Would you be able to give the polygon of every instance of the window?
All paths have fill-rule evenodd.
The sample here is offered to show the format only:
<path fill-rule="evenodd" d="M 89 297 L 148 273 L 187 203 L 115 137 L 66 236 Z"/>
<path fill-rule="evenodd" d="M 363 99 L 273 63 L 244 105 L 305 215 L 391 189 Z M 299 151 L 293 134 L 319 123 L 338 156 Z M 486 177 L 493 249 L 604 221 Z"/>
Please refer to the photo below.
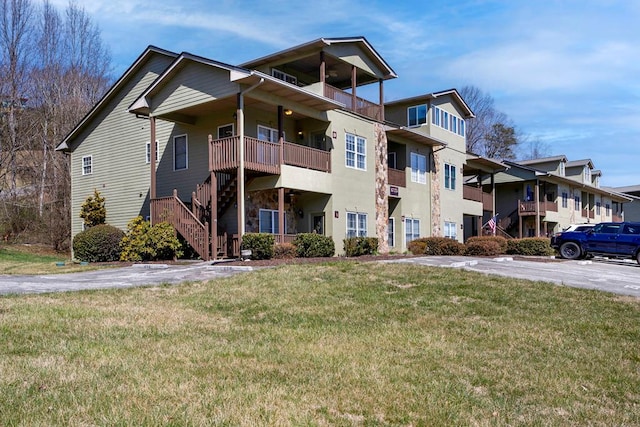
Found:
<path fill-rule="evenodd" d="M 408 126 L 418 126 L 427 122 L 427 105 L 421 105 L 408 108 Z"/>
<path fill-rule="evenodd" d="M 434 106 L 430 109 L 432 110 L 431 116 L 433 125 L 443 128 L 463 137 L 465 136 L 465 121 L 451 113 L 445 111 L 438 107 Z M 410 108 L 416 108 L 415 106 Z"/>
<path fill-rule="evenodd" d="M 441 125 L 444 129 L 449 130 L 449 113 L 445 111 L 442 111 L 441 124 Z"/>
<path fill-rule="evenodd" d="M 455 165 L 445 164 L 445 188 L 453 190 L 455 190 L 456 186 L 456 169 Z"/>
<path fill-rule="evenodd" d="M 276 78 L 287 82 L 292 84 L 297 85 L 297 78 L 294 76 L 276 69 L 272 69 L 272 76 Z"/>
<path fill-rule="evenodd" d="M 395 218 L 390 217 L 388 220 L 388 243 L 389 247 L 395 247 Z"/>
<path fill-rule="evenodd" d="M 562 195 L 562 207 L 564 208 L 568 208 L 568 194 L 565 192 L 563 192 Z"/>
<path fill-rule="evenodd" d="M 610 216 L 611 212 L 611 206 L 608 202 L 606 205 L 605 203 L 605 208 L 606 216 Z"/>
<path fill-rule="evenodd" d="M 187 137 L 188 136 L 184 135 L 174 137 L 173 146 L 174 144 L 174 170 L 183 170 L 188 168 L 188 156 Z"/>
<path fill-rule="evenodd" d="M 596 202 L 596 215 L 600 215 L 601 213 L 601 202 L 597 201 L 599 202 Z"/>
<path fill-rule="evenodd" d="M 456 223 L 452 222 L 445 222 L 444 227 L 444 237 L 452 239 L 457 239 L 457 230 Z"/>
<path fill-rule="evenodd" d="M 397 169 L 397 156 L 396 152 L 389 152 L 388 155 L 388 167 L 391 169 Z"/>
<path fill-rule="evenodd" d="M 432 107 L 432 123 L 437 126 L 440 126 L 440 118 L 441 110 L 437 107 L 433 106 L 435 107 Z"/>
<path fill-rule="evenodd" d="M 633 234 L 637 235 L 640 234 L 640 226 L 632 225 L 625 225 L 625 226 L 623 230 L 623 234 Z"/>
<path fill-rule="evenodd" d="M 217 128 L 217 138 L 219 139 L 229 137 L 234 135 L 234 124 L 232 123 L 230 124 L 222 125 Z"/>
<path fill-rule="evenodd" d="M 279 216 L 277 210 L 261 209 L 259 211 L 259 232 L 262 233 L 279 234 Z M 286 228 L 286 214 L 285 216 L 285 230 Z"/>
<path fill-rule="evenodd" d="M 458 134 L 463 137 L 465 137 L 465 122 L 463 119 L 459 119 Z"/>
<path fill-rule="evenodd" d="M 258 138 L 259 140 L 273 142 L 278 142 L 279 138 L 278 137 L 278 133 L 277 129 L 270 128 L 260 125 L 257 126 Z"/>
<path fill-rule="evenodd" d="M 151 144 L 150 142 L 146 142 L 146 163 L 148 164 L 150 163 L 151 155 Z M 159 141 L 156 141 L 155 154 L 155 161 L 157 164 L 159 157 Z"/>
<path fill-rule="evenodd" d="M 411 153 L 411 181 L 422 184 L 426 184 L 426 156 L 419 154 L 415 153 Z"/>
<path fill-rule="evenodd" d="M 580 197 L 576 195 L 574 197 L 574 210 L 578 211 L 579 210 L 581 209 Z"/>
<path fill-rule="evenodd" d="M 362 170 L 366 170 L 366 139 L 352 134 L 346 133 L 346 166 L 349 167 Z"/>
<path fill-rule="evenodd" d="M 585 165 L 583 175 L 584 173 L 584 183 L 590 183 L 591 181 L 591 171 L 589 167 L 590 166 L 586 166 Z"/>
<path fill-rule="evenodd" d="M 366 237 L 367 233 L 367 214 L 365 213 L 347 212 L 347 228 L 346 230 L 347 234 L 346 238 L 355 237 Z"/>
<path fill-rule="evenodd" d="M 407 244 L 412 241 L 420 237 L 420 220 L 418 219 L 406 217 L 405 220 L 405 240 Z"/>
<path fill-rule="evenodd" d="M 82 159 L 82 175 L 91 175 L 92 173 L 92 156 L 90 155 L 88 156 L 83 156 Z"/>
<path fill-rule="evenodd" d="M 563 161 L 561 161 L 559 167 L 559 175 L 561 176 L 565 176 L 565 162 Z"/>

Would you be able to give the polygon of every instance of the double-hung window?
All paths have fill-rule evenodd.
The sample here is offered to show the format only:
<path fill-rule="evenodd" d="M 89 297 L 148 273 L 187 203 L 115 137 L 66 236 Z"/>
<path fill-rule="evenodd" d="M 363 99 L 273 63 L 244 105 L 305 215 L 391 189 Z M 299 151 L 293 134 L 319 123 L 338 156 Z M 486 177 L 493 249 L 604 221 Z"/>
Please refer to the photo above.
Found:
<path fill-rule="evenodd" d="M 414 126 L 418 126 L 427 122 L 427 105 L 419 105 L 417 106 L 413 106 L 408 108 L 407 113 L 408 111 L 408 126 L 412 127 Z"/>
<path fill-rule="evenodd" d="M 150 142 L 146 142 L 146 163 L 149 164 L 151 160 L 151 144 Z M 156 141 L 155 152 L 155 161 L 157 164 L 159 157 L 159 141 Z"/>
<path fill-rule="evenodd" d="M 352 168 L 362 170 L 366 170 L 366 139 L 362 137 L 347 133 L 345 137 L 346 157 L 346 166 Z"/>
<path fill-rule="evenodd" d="M 262 233 L 279 234 L 279 215 L 277 210 L 261 209 L 259 211 L 259 232 Z M 285 216 L 285 230 L 286 228 L 286 214 Z"/>
<path fill-rule="evenodd" d="M 420 220 L 415 218 L 406 217 L 404 223 L 405 221 L 405 240 L 406 244 L 420 237 Z"/>
<path fill-rule="evenodd" d="M 441 110 L 437 107 L 433 106 L 435 107 L 432 107 L 432 114 L 431 112 L 432 118 L 432 124 L 437 125 L 435 126 L 440 126 L 440 120 Z"/>
<path fill-rule="evenodd" d="M 347 212 L 346 238 L 355 237 L 366 237 L 367 233 L 367 213 Z"/>
<path fill-rule="evenodd" d="M 568 193 L 564 192 L 562 194 L 562 208 L 567 208 L 568 206 Z"/>
<path fill-rule="evenodd" d="M 82 175 L 91 175 L 92 173 L 92 156 L 90 155 L 88 156 L 83 156 L 82 159 Z"/>
<path fill-rule="evenodd" d="M 422 184 L 426 184 L 426 156 L 416 153 L 411 153 L 411 181 Z"/>
<path fill-rule="evenodd" d="M 188 169 L 188 150 L 187 135 L 175 136 L 173 141 L 174 149 L 174 171 Z"/>
<path fill-rule="evenodd" d="M 579 211 L 581 209 L 581 205 L 580 196 L 574 195 L 574 209 L 575 211 Z"/>
<path fill-rule="evenodd" d="M 444 237 L 452 239 L 457 239 L 457 230 L 456 223 L 454 222 L 445 222 L 444 225 Z"/>
<path fill-rule="evenodd" d="M 599 201 L 597 202 L 596 203 L 596 215 L 600 215 L 601 213 L 601 202 Z"/>
<path fill-rule="evenodd" d="M 455 190 L 456 186 L 456 168 L 454 165 L 446 164 L 446 162 L 444 166 L 445 172 L 445 187 L 446 189 Z"/>

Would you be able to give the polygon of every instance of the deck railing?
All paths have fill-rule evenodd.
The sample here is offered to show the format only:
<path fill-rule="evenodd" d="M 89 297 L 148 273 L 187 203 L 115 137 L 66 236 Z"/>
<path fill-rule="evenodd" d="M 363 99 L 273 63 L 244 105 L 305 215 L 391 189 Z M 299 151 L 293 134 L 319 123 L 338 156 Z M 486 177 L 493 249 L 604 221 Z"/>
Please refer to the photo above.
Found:
<path fill-rule="evenodd" d="M 296 235 L 294 234 L 287 234 L 283 235 L 279 234 L 274 234 L 274 240 L 276 244 L 289 243 L 293 243 L 294 239 L 295 241 Z"/>
<path fill-rule="evenodd" d="M 174 190 L 173 195 L 168 197 L 158 198 L 151 200 L 152 223 L 169 222 L 187 241 L 202 258 L 206 260 L 210 259 L 209 248 L 209 228 L 207 223 L 201 223 L 197 217 L 184 205 L 177 195 L 177 191 Z"/>
<path fill-rule="evenodd" d="M 325 83 L 324 96 L 339 102 L 345 104 L 346 108 L 350 110 L 366 116 L 378 121 L 381 121 L 382 117 L 382 109 L 380 105 L 356 96 L 354 101 L 353 95 Z"/>
<path fill-rule="evenodd" d="M 521 216 L 524 215 L 534 215 L 536 212 L 536 206 L 539 202 L 531 201 L 518 201 L 518 210 Z M 545 201 L 541 201 L 539 204 L 539 214 L 544 215 L 549 211 L 554 212 L 558 212 L 558 206 L 556 202 Z"/>
<path fill-rule="evenodd" d="M 587 208 L 583 208 L 582 211 L 582 216 L 585 217 L 592 219 L 596 218 L 595 217 L 595 215 L 594 211 Z"/>
<path fill-rule="evenodd" d="M 244 155 L 245 167 L 249 170 L 271 174 L 280 174 L 280 144 L 245 136 L 245 150 Z M 331 153 L 326 151 L 284 141 L 282 157 L 284 164 L 326 172 L 331 172 Z M 209 168 L 213 171 L 222 171 L 229 170 L 239 167 L 239 150 L 240 136 L 235 136 L 210 141 L 209 156 Z"/>
<path fill-rule="evenodd" d="M 401 187 L 406 187 L 406 174 L 405 170 L 400 170 L 392 168 L 388 168 L 388 184 L 391 185 Z"/>

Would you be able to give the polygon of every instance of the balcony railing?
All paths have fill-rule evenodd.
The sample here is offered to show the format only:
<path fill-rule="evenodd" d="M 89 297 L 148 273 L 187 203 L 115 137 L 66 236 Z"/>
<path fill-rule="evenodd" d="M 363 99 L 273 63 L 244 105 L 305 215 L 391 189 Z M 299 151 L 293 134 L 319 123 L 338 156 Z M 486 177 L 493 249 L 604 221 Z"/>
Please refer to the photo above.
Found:
<path fill-rule="evenodd" d="M 583 208 L 582 211 L 582 216 L 588 218 L 593 219 L 595 218 L 595 214 L 594 211 L 587 208 Z"/>
<path fill-rule="evenodd" d="M 324 96 L 339 102 L 345 104 L 346 108 L 350 110 L 366 116 L 378 121 L 382 121 L 382 110 L 381 106 L 356 96 L 354 101 L 353 95 L 325 83 Z"/>
<path fill-rule="evenodd" d="M 280 144 L 245 136 L 244 155 L 245 167 L 250 170 L 271 174 L 279 174 L 281 164 L 311 169 L 326 172 L 331 172 L 331 153 L 329 152 L 284 141 L 281 154 Z M 209 168 L 213 171 L 225 171 L 239 167 L 239 152 L 240 136 L 235 136 L 210 141 L 209 151 Z"/>
<path fill-rule="evenodd" d="M 518 211 L 521 216 L 536 215 L 536 206 L 539 202 L 531 201 L 518 201 Z M 556 202 L 545 201 L 541 201 L 539 204 L 539 211 L 540 215 L 545 215 L 549 211 L 554 212 L 558 212 L 558 206 Z"/>
<path fill-rule="evenodd" d="M 406 174 L 404 170 L 400 170 L 391 168 L 388 168 L 388 184 L 394 186 L 402 187 L 406 187 Z"/>
<path fill-rule="evenodd" d="M 483 210 L 492 211 L 493 209 L 493 199 L 491 193 L 484 192 L 481 188 L 469 185 L 463 185 L 463 199 L 481 202 L 483 206 Z"/>

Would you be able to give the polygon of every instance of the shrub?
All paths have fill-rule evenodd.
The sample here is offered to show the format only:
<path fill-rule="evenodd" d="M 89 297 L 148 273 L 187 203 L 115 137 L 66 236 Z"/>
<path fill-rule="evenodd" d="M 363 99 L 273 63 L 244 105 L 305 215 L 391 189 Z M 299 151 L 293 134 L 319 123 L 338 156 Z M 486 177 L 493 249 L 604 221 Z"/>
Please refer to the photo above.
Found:
<path fill-rule="evenodd" d="M 273 252 L 273 259 L 291 259 L 296 257 L 296 245 L 289 243 L 283 243 L 281 244 L 275 244 Z"/>
<path fill-rule="evenodd" d="M 525 238 L 521 239 L 507 240 L 507 253 L 517 255 L 527 255 L 546 256 L 553 255 L 554 251 L 550 244 L 550 240 L 547 238 Z"/>
<path fill-rule="evenodd" d="M 469 238 L 466 243 L 466 254 L 469 255 L 492 256 L 506 253 L 507 247 L 507 241 L 504 237 L 498 236 L 480 236 Z"/>
<path fill-rule="evenodd" d="M 410 242 L 408 246 L 409 250 L 414 254 L 439 255 L 461 255 L 465 253 L 465 245 L 453 239 L 442 237 L 427 237 L 416 239 Z"/>
<path fill-rule="evenodd" d="M 80 216 L 84 221 L 84 225 L 87 227 L 91 227 L 105 223 L 106 219 L 106 215 L 105 200 L 95 188 L 93 195 L 88 197 L 82 205 L 81 204 Z"/>
<path fill-rule="evenodd" d="M 315 233 L 302 233 L 297 235 L 293 243 L 296 248 L 296 255 L 299 257 L 332 257 L 335 253 L 335 245 L 333 239 L 330 237 Z"/>
<path fill-rule="evenodd" d="M 263 233 L 247 233 L 242 237 L 241 250 L 251 250 L 251 259 L 255 260 L 266 259 L 272 259 L 274 252 L 274 244 L 275 240 L 273 234 Z"/>
<path fill-rule="evenodd" d="M 138 216 L 129 222 L 127 234 L 122 240 L 121 244 L 122 252 L 119 258 L 123 261 L 147 261 L 165 259 L 173 259 L 182 256 L 182 245 L 177 237 L 173 226 L 165 222 L 159 223 L 152 226 L 140 216 Z"/>
<path fill-rule="evenodd" d="M 352 237 L 343 240 L 345 254 L 347 257 L 351 257 L 367 255 L 372 255 L 377 253 L 378 245 L 378 239 L 373 237 Z"/>
<path fill-rule="evenodd" d="M 108 224 L 101 224 L 87 229 L 79 233 L 74 237 L 73 242 L 74 257 L 80 261 L 93 262 L 100 262 L 117 261 L 120 257 L 121 253 L 120 242 L 126 234 L 121 230 Z"/>

